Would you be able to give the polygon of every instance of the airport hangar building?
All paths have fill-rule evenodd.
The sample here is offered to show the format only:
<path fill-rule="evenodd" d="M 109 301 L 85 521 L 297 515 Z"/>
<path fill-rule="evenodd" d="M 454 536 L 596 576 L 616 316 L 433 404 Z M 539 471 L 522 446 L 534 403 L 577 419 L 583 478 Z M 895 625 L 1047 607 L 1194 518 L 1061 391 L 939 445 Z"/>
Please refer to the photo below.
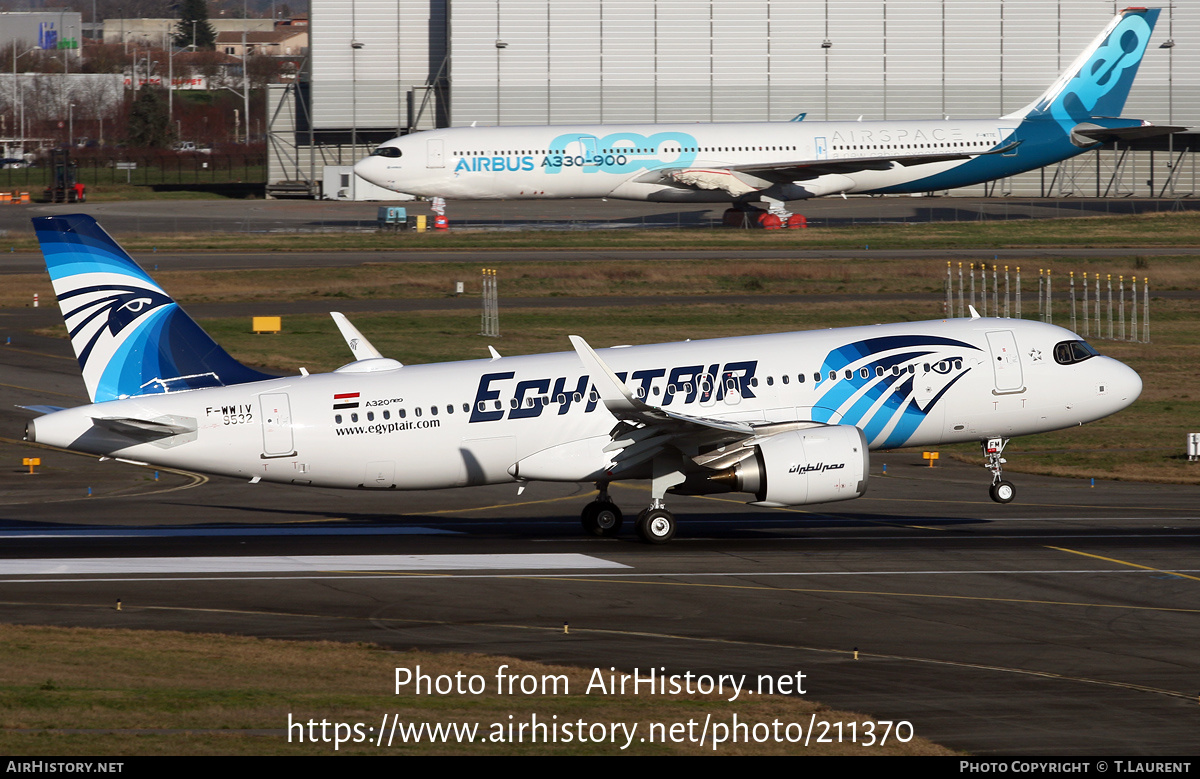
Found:
<path fill-rule="evenodd" d="M 311 53 L 301 81 L 273 87 L 269 104 L 270 148 L 269 194 L 317 195 L 326 166 L 349 166 L 381 142 L 397 135 L 442 126 L 644 122 L 786 121 L 805 113 L 807 120 L 993 118 L 1019 109 L 1038 96 L 1125 4 L 1099 0 L 570 0 L 311 0 Z M 1196 194 L 1198 135 L 1183 133 L 1090 153 L 1040 171 L 957 191 L 956 195 L 1175 197 Z M 1200 2 L 1164 6 L 1123 115 L 1168 124 L 1200 128 Z"/>

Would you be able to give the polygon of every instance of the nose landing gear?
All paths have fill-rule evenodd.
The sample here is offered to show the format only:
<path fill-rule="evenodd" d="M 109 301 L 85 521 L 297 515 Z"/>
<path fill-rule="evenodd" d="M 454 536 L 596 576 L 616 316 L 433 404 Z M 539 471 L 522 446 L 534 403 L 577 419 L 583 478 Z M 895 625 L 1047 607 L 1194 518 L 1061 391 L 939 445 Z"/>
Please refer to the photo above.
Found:
<path fill-rule="evenodd" d="M 1010 439 L 995 438 L 987 440 L 983 445 L 983 451 L 985 458 L 985 467 L 992 473 L 993 481 L 989 491 L 989 495 L 993 501 L 1004 504 L 1013 502 L 1016 492 L 1014 484 L 1002 478 L 1002 465 L 1007 462 L 1002 456 L 1003 451 Z"/>

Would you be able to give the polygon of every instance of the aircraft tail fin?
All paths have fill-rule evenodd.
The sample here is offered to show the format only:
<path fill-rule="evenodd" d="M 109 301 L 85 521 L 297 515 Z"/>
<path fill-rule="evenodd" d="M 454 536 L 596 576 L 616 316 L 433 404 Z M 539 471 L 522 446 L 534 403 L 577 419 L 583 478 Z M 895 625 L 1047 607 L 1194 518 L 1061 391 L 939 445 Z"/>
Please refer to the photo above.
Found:
<path fill-rule="evenodd" d="M 92 402 L 100 402 L 125 397 L 250 382 L 274 378 L 240 364 L 206 334 L 150 276 L 88 215 L 64 215 L 32 219 L 59 304 Z"/>
<path fill-rule="evenodd" d="M 1155 8 L 1128 8 L 1119 12 L 1107 26 L 1045 92 L 1035 102 L 1004 118 L 1051 118 L 1068 130 L 1075 125 L 1095 117 L 1116 117 L 1121 114 L 1161 9 Z"/>

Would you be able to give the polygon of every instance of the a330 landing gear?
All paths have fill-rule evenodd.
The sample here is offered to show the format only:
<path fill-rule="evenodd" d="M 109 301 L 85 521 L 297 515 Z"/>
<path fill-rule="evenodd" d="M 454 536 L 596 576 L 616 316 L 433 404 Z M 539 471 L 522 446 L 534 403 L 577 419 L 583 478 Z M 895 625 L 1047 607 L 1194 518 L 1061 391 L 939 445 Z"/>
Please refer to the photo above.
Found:
<path fill-rule="evenodd" d="M 985 467 L 992 473 L 993 481 L 989 491 L 990 496 L 993 501 L 1004 504 L 1012 502 L 1015 497 L 1015 485 L 1002 478 L 1002 466 L 1006 461 L 1002 456 L 1003 451 L 1010 439 L 990 439 L 983 444 L 983 451 L 985 458 Z"/>
<path fill-rule="evenodd" d="M 581 514 L 581 520 L 583 527 L 588 534 L 601 537 L 615 537 L 620 531 L 623 521 L 622 511 L 610 499 L 607 492 L 607 484 L 597 486 L 601 494 L 596 500 L 586 505 Z"/>

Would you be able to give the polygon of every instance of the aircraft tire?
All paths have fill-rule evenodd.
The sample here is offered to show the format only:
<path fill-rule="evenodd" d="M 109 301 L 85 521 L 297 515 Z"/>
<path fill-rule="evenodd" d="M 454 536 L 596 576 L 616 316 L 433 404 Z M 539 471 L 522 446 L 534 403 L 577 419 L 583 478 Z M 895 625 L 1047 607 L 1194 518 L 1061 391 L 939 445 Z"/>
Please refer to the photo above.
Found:
<path fill-rule="evenodd" d="M 612 502 L 593 501 L 585 506 L 581 515 L 581 522 L 586 532 L 590 535 L 601 537 L 614 537 L 619 534 L 623 521 L 623 515 L 619 508 Z"/>
<path fill-rule="evenodd" d="M 648 509 L 639 515 L 636 527 L 638 534 L 645 542 L 653 544 L 662 544 L 672 540 L 676 530 L 676 520 L 670 512 L 664 509 Z"/>
<path fill-rule="evenodd" d="M 1006 504 L 1013 501 L 1016 493 L 1014 484 L 1006 480 L 1002 480 L 992 485 L 990 489 L 989 493 L 992 500 L 999 503 Z"/>

